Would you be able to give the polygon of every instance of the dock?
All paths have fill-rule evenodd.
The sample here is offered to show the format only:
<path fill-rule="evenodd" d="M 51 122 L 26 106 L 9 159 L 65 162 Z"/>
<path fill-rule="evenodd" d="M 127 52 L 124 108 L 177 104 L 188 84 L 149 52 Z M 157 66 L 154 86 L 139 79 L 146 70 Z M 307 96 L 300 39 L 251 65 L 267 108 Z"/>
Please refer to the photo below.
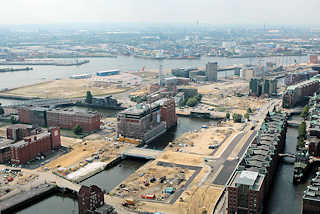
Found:
<path fill-rule="evenodd" d="M 164 151 L 150 149 L 138 148 L 130 148 L 132 149 L 128 149 L 121 153 L 123 158 L 128 157 L 140 158 L 150 160 L 154 160 L 158 158 L 163 152 Z"/>
<path fill-rule="evenodd" d="M 14 196 L 7 200 L 0 202 L 0 213 L 3 214 L 8 213 L 12 213 L 12 211 L 27 204 L 29 204 L 33 201 L 38 199 L 45 198 L 45 196 L 55 192 L 56 190 L 57 192 L 57 187 L 53 185 L 45 184 L 44 184 L 37 187 L 33 188 L 29 191 L 20 193 Z"/>

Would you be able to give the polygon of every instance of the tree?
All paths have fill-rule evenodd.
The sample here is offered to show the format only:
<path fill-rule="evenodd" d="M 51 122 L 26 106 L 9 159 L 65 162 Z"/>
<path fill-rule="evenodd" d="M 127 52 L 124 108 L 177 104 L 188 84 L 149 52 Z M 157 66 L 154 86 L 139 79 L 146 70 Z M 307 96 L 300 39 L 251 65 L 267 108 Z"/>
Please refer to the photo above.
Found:
<path fill-rule="evenodd" d="M 18 122 L 14 116 L 11 116 L 10 120 L 12 124 L 16 124 Z"/>
<path fill-rule="evenodd" d="M 91 104 L 92 104 L 92 101 L 93 97 L 90 91 L 87 91 L 85 102 Z"/>
<path fill-rule="evenodd" d="M 244 115 L 244 118 L 248 120 L 249 120 L 249 115 L 247 111 Z"/>
<path fill-rule="evenodd" d="M 4 114 L 4 110 L 1 103 L 0 104 L 0 115 Z"/>
<path fill-rule="evenodd" d="M 226 119 L 228 119 L 229 121 L 230 117 L 230 113 L 228 111 L 226 114 Z"/>
<path fill-rule="evenodd" d="M 72 128 L 74 129 L 72 129 L 74 133 L 74 134 L 79 135 L 82 133 L 82 129 L 80 125 L 76 125 L 76 126 Z"/>
<path fill-rule="evenodd" d="M 302 117 L 305 119 L 306 119 L 309 113 L 309 105 L 308 105 L 304 106 L 304 107 L 300 115 Z"/>
<path fill-rule="evenodd" d="M 233 113 L 232 117 L 234 122 L 241 123 L 242 121 L 242 115 L 241 114 Z"/>
<path fill-rule="evenodd" d="M 196 97 L 191 97 L 193 98 L 189 98 L 186 104 L 187 105 L 191 107 L 195 106 L 197 104 L 198 100 Z"/>
<path fill-rule="evenodd" d="M 298 131 L 298 138 L 297 136 L 298 140 L 296 148 L 297 146 L 297 149 L 302 148 L 305 146 L 304 140 L 306 139 L 306 124 L 304 120 L 299 126 Z"/>

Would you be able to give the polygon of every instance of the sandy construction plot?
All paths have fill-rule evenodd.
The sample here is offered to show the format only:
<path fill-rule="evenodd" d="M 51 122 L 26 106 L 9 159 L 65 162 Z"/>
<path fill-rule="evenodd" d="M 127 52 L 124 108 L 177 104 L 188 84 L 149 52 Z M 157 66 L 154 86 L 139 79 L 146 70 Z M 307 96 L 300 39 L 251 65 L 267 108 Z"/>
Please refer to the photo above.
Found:
<path fill-rule="evenodd" d="M 106 87 L 108 88 L 102 87 L 96 87 L 92 85 L 90 80 L 86 79 L 82 79 L 78 80 L 74 79 L 63 79 L 61 80 L 56 80 L 24 87 L 7 91 L 5 94 L 10 95 L 16 95 L 28 97 L 52 98 L 71 98 L 82 97 L 86 96 L 86 92 L 89 91 L 94 95 L 114 94 L 123 92 L 127 90 L 126 88 L 117 88 L 114 86 Z"/>

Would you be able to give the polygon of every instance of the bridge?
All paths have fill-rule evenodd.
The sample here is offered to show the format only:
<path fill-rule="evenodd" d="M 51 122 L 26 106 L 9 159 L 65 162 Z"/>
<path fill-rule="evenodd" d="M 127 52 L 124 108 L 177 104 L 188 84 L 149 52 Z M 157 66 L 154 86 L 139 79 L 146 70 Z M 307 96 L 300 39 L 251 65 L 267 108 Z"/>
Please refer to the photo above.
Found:
<path fill-rule="evenodd" d="M 282 153 L 278 154 L 279 157 L 283 157 L 296 158 L 296 155 L 294 154 L 288 153 L 280 154 Z"/>
<path fill-rule="evenodd" d="M 5 107 L 12 108 L 24 106 L 28 106 L 45 107 L 56 107 L 66 105 L 71 105 L 82 99 L 76 98 L 78 99 L 41 99 L 27 100 L 16 104 L 3 106 Z"/>
<path fill-rule="evenodd" d="M 145 159 L 149 160 L 153 160 L 160 156 L 163 152 L 164 151 L 150 149 L 140 148 L 134 147 L 136 148 L 131 148 L 126 150 L 121 153 L 122 157 L 132 157 Z"/>
<path fill-rule="evenodd" d="M 294 120 L 289 120 L 288 123 L 289 126 L 294 127 L 299 127 L 302 121 Z"/>

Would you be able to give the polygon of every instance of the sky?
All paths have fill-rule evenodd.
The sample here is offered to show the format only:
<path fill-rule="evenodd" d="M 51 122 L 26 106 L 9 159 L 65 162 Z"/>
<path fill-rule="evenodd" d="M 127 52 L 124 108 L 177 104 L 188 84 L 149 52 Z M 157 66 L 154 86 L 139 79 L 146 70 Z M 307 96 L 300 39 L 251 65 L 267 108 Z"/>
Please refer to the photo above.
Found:
<path fill-rule="evenodd" d="M 320 20 L 320 0 L 1 0 L 0 13 L 0 24 L 46 24 L 69 23 L 75 22 L 80 23 L 100 22 L 105 23 L 121 22 L 148 23 L 196 23 L 196 22 L 216 25 L 233 24 L 258 24 L 281 25 L 319 25 L 318 20 Z"/>

